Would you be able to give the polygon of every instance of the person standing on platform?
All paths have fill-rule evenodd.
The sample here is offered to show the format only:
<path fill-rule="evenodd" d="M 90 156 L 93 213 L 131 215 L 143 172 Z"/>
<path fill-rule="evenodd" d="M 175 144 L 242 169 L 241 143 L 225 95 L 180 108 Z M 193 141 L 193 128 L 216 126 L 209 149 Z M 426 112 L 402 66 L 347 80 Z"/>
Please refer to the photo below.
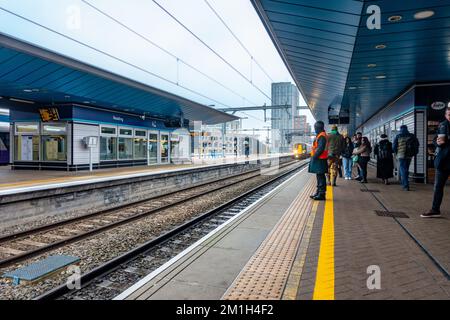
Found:
<path fill-rule="evenodd" d="M 358 156 L 359 157 L 358 162 L 360 174 L 360 177 L 356 179 L 362 183 L 367 183 L 367 169 L 368 163 L 370 160 L 370 154 L 372 151 L 371 145 L 367 137 L 362 137 L 362 141 L 360 146 L 358 148 L 354 149 L 353 154 Z"/>
<path fill-rule="evenodd" d="M 393 178 L 393 152 L 392 143 L 388 139 L 387 134 L 381 134 L 381 139 L 376 145 L 374 149 L 374 153 L 377 158 L 377 178 L 381 178 L 384 184 L 387 185 L 389 184 L 389 178 Z"/>
<path fill-rule="evenodd" d="M 351 180 L 352 178 L 352 166 L 353 164 L 352 159 L 352 155 L 354 147 L 353 143 L 350 137 L 346 137 L 344 141 L 344 147 L 341 155 L 342 155 L 343 164 L 344 170 L 344 174 L 345 180 Z"/>
<path fill-rule="evenodd" d="M 393 150 L 399 162 L 399 170 L 401 182 L 404 191 L 409 191 L 409 167 L 411 163 L 412 158 L 418 154 L 419 148 L 419 142 L 415 135 L 409 132 L 407 125 L 402 125 L 400 128 L 400 133 L 395 138 L 393 146 Z"/>
<path fill-rule="evenodd" d="M 354 145 L 354 149 L 356 149 L 360 147 L 362 142 L 362 134 L 361 132 L 357 132 L 355 136 Z M 359 162 L 360 161 L 354 161 L 354 163 L 357 169 L 357 175 L 354 179 L 360 181 L 362 176 L 360 167 Z M 359 159 L 359 156 L 358 157 Z"/>
<path fill-rule="evenodd" d="M 328 174 L 326 174 L 327 182 L 328 185 L 336 186 L 336 182 L 339 168 L 339 161 L 344 145 L 344 140 L 342 136 L 338 131 L 337 125 L 333 125 L 330 132 L 327 137 L 328 141 Z"/>
<path fill-rule="evenodd" d="M 436 170 L 432 208 L 429 212 L 423 214 L 420 216 L 424 218 L 441 217 L 440 208 L 443 198 L 445 185 L 450 175 L 450 108 L 447 108 L 445 114 L 446 120 L 441 123 L 438 128 L 438 133 L 433 142 L 436 148 L 436 155 L 434 165 Z"/>
<path fill-rule="evenodd" d="M 309 196 L 315 200 L 326 200 L 326 178 L 325 174 L 328 173 L 328 168 L 327 161 L 328 157 L 327 144 L 327 135 L 326 135 L 324 122 L 320 121 L 317 121 L 314 126 L 316 137 L 313 143 L 311 154 L 311 158 L 309 164 L 309 173 L 315 173 L 317 178 L 317 185 L 316 194 Z"/>

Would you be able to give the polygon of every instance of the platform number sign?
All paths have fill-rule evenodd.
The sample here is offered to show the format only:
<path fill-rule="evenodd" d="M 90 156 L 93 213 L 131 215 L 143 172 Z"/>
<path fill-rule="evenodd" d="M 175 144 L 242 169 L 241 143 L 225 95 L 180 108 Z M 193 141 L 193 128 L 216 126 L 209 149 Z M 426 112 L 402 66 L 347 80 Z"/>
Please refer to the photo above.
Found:
<path fill-rule="evenodd" d="M 57 108 L 40 108 L 39 111 L 41 118 L 43 122 L 56 121 L 60 120 L 59 119 L 59 115 L 58 110 Z"/>

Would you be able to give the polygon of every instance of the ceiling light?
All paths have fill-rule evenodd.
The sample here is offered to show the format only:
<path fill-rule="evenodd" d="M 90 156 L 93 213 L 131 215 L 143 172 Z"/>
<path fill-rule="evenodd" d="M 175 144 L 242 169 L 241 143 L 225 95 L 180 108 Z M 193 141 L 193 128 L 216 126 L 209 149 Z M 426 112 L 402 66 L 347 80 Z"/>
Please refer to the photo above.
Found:
<path fill-rule="evenodd" d="M 33 92 L 32 91 L 31 89 L 25 89 L 22 91 L 29 93 Z"/>
<path fill-rule="evenodd" d="M 402 18 L 402 16 L 398 15 L 392 15 L 394 16 L 390 16 L 388 19 L 388 21 L 393 22 L 397 22 L 401 20 Z"/>
<path fill-rule="evenodd" d="M 387 46 L 383 44 L 378 44 L 380 45 L 376 45 L 375 48 L 378 49 L 385 49 Z"/>
<path fill-rule="evenodd" d="M 367 65 L 369 68 L 373 68 L 377 66 L 376 64 L 372 63 Z"/>
<path fill-rule="evenodd" d="M 369 80 L 370 78 L 366 76 L 361 77 L 362 80 Z"/>
<path fill-rule="evenodd" d="M 386 75 L 377 75 L 376 78 L 379 79 L 385 79 L 386 77 Z"/>
<path fill-rule="evenodd" d="M 88 104 L 91 102 L 89 101 L 83 101 L 83 103 Z"/>
<path fill-rule="evenodd" d="M 348 87 L 349 90 L 353 90 L 357 88 L 353 86 L 352 87 Z"/>
<path fill-rule="evenodd" d="M 420 11 L 414 14 L 414 18 L 417 19 L 425 19 L 430 17 L 434 15 L 434 11 L 430 10 L 426 10 L 424 11 Z"/>
<path fill-rule="evenodd" d="M 32 89 L 32 92 L 39 92 L 41 90 L 37 89 Z"/>
<path fill-rule="evenodd" d="M 10 101 L 20 102 L 23 103 L 33 104 L 36 102 L 32 101 L 25 100 L 13 98 L 9 98 Z"/>

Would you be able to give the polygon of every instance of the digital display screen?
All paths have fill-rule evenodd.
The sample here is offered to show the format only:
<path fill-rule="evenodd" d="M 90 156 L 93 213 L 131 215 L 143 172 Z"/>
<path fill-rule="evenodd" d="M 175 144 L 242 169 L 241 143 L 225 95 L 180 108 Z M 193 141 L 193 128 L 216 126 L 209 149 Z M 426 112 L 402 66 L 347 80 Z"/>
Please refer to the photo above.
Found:
<path fill-rule="evenodd" d="M 41 108 L 40 110 L 39 108 L 40 115 L 43 122 L 56 121 L 60 120 L 59 119 L 58 109 L 56 108 Z"/>

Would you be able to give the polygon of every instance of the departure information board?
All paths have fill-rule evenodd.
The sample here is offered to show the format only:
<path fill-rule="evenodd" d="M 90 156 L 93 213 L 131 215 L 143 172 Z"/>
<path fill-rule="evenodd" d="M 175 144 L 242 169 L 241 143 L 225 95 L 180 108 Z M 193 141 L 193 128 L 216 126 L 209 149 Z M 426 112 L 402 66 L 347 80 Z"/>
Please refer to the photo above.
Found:
<path fill-rule="evenodd" d="M 41 118 L 43 122 L 56 121 L 60 120 L 59 119 L 58 109 L 56 108 L 40 108 L 39 110 Z"/>

